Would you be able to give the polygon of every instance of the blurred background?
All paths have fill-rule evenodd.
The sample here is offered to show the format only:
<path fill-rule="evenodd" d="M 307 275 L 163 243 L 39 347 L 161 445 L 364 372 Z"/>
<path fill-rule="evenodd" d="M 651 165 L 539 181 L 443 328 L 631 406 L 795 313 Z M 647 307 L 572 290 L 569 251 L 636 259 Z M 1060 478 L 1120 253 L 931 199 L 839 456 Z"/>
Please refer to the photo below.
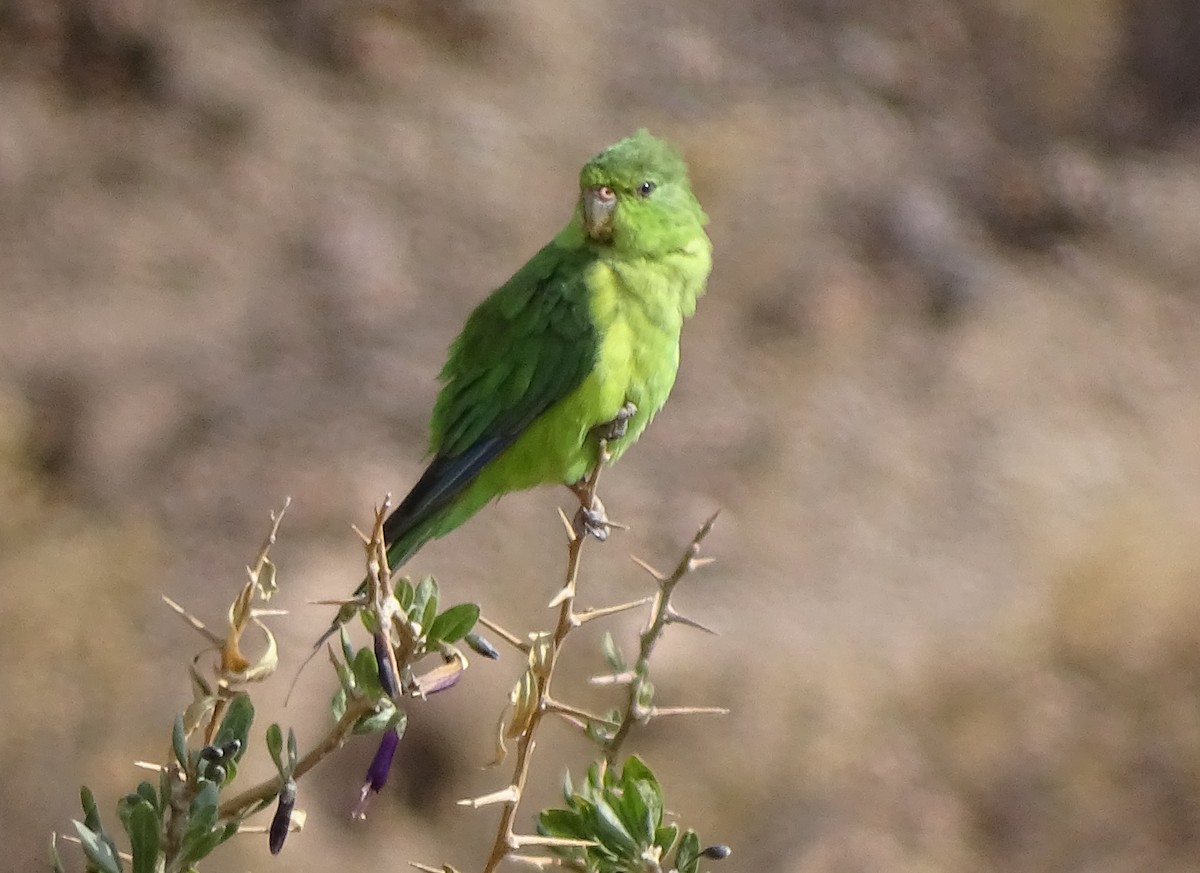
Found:
<path fill-rule="evenodd" d="M 707 841 L 735 846 L 722 868 L 771 871 L 1191 871 L 1200 868 L 1200 145 L 1200 6 L 1192 0 L 662 0 L 658 3 L 441 0 L 8 0 L 0 3 L 0 841 L 12 869 L 38 869 L 51 830 L 68 831 L 82 781 L 112 804 L 141 778 L 132 761 L 163 758 L 173 714 L 190 700 L 185 667 L 202 642 L 159 602 L 165 592 L 217 627 L 268 527 L 268 513 L 293 497 L 279 540 L 282 672 L 263 692 L 259 718 L 296 724 L 302 747 L 320 734 L 334 680 L 324 664 L 309 670 L 286 711 L 282 688 L 330 614 L 307 600 L 345 595 L 362 575 L 354 532 L 386 492 L 401 495 L 420 473 L 437 369 L 468 311 L 566 222 L 586 158 L 643 125 L 686 153 L 717 251 L 709 293 L 685 331 L 682 372 L 671 404 L 602 487 L 610 513 L 633 529 L 587 551 L 583 599 L 598 606 L 648 592 L 630 553 L 667 567 L 712 509 L 724 513 L 706 547 L 721 560 L 685 583 L 679 604 L 722 636 L 675 631 L 658 653 L 658 702 L 730 706 L 731 716 L 656 723 L 632 741 L 665 781 L 671 807 Z M 375 742 L 357 740 L 300 785 L 309 825 L 272 861 L 263 838 L 234 839 L 204 869 L 360 870 L 414 861 L 479 868 L 497 813 L 462 811 L 453 800 L 501 787 L 508 771 L 487 771 L 494 722 L 522 663 L 511 657 L 473 665 L 457 690 L 413 707 L 396 772 L 365 823 L 348 819 Z M 564 560 L 556 488 L 508 497 L 411 564 L 516 631 L 545 626 Z M 562 766 L 587 761 L 588 746 L 562 729 L 542 739 L 527 813 L 554 799 Z M 601 667 L 598 628 L 573 636 L 564 697 L 602 707 L 607 698 L 578 684 Z M 630 646 L 636 618 L 611 627 Z"/>

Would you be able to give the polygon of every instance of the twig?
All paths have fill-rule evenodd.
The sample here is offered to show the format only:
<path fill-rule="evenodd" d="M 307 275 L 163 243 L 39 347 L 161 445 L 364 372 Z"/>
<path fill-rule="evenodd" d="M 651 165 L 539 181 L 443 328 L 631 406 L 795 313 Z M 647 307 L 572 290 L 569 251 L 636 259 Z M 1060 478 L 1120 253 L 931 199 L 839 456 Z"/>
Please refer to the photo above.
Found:
<path fill-rule="evenodd" d="M 651 597 L 645 597 L 638 600 L 607 607 L 590 609 L 580 613 L 576 613 L 576 620 L 581 625 L 589 621 L 631 610 L 649 603 L 654 599 Z"/>
<path fill-rule="evenodd" d="M 478 619 L 478 623 L 483 625 L 490 630 L 499 636 L 506 642 L 523 653 L 528 654 L 530 646 L 528 642 L 523 641 L 516 635 L 481 614 Z"/>
<path fill-rule="evenodd" d="M 300 759 L 292 775 L 297 780 L 314 767 L 329 754 L 341 747 L 349 736 L 356 722 L 373 708 L 373 704 L 367 697 L 354 697 L 347 701 L 346 709 L 342 716 L 321 741 Z M 240 793 L 221 804 L 219 814 L 222 819 L 235 817 L 251 807 L 275 797 L 281 788 L 281 778 L 276 775 Z"/>
<path fill-rule="evenodd" d="M 551 639 L 547 670 L 537 679 L 537 706 L 524 730 L 518 738 L 513 778 L 510 784 L 511 799 L 505 801 L 492 848 L 484 868 L 484 873 L 493 873 L 505 859 L 530 838 L 515 834 L 513 825 L 527 779 L 537 731 L 542 719 L 550 710 L 549 688 L 559 651 L 567 634 L 580 623 L 572 612 L 583 547 L 588 537 L 574 530 L 563 515 L 568 531 L 568 559 L 563 588 L 552 602 L 559 610 L 557 623 Z M 606 441 L 601 440 L 595 464 L 589 474 L 580 499 L 582 507 L 594 507 L 599 478 L 603 467 L 609 457 Z"/>
<path fill-rule="evenodd" d="M 588 723 L 597 723 L 615 729 L 619 724 L 580 708 L 551 699 L 546 700 L 547 711 L 553 712 L 571 721 L 571 723 L 581 728 L 586 729 Z"/>
<path fill-rule="evenodd" d="M 678 615 L 670 606 L 670 599 L 676 587 L 683 578 L 698 567 L 711 563 L 711 559 L 698 557 L 701 543 L 711 531 L 718 515 L 719 509 L 701 526 L 684 552 L 673 572 L 667 576 L 635 556 L 634 561 L 656 580 L 659 589 L 654 598 L 650 621 L 641 634 L 638 659 L 633 681 L 629 683 L 627 702 L 620 726 L 605 746 L 605 756 L 610 765 L 615 763 L 622 745 L 636 722 L 646 720 L 654 714 L 677 714 L 686 708 L 648 710 L 639 702 L 647 681 L 649 659 L 667 624 L 674 622 L 697 624 Z M 692 708 L 692 711 L 715 711 Z"/>

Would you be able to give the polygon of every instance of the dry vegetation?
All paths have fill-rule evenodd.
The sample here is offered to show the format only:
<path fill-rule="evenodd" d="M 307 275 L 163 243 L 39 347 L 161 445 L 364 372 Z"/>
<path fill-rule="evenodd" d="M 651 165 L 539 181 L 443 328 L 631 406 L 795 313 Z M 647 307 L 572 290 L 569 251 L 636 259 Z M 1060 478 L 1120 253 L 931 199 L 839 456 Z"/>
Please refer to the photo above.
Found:
<path fill-rule="evenodd" d="M 718 251 L 710 292 L 685 337 L 684 368 L 672 405 L 606 483 L 606 505 L 634 531 L 592 552 L 590 569 L 618 598 L 642 591 L 624 553 L 667 556 L 717 504 L 725 510 L 710 547 L 723 561 L 682 597 L 724 632 L 719 641 L 679 639 L 663 647 L 659 692 L 734 708 L 728 720 L 655 728 L 641 748 L 701 831 L 736 846 L 739 870 L 1182 871 L 1200 868 L 1200 650 L 1196 639 L 1200 506 L 1200 16 L 1191 0 L 907 0 L 546 3 L 407 2 L 11 0 L 0 6 L 0 461 L 0 841 L 15 869 L 32 869 L 85 779 L 112 796 L 185 698 L 185 635 L 156 603 L 159 590 L 217 609 L 237 586 L 266 514 L 287 493 L 295 500 L 275 554 L 294 619 L 281 642 L 297 654 L 328 617 L 302 603 L 353 586 L 360 552 L 348 526 L 417 475 L 435 371 L 464 313 L 565 220 L 579 163 L 638 125 L 673 137 L 689 156 Z M 517 665 L 478 666 L 466 678 L 472 689 L 415 713 L 391 796 L 364 825 L 345 816 L 370 747 L 347 749 L 284 858 L 288 870 L 366 869 L 416 856 L 476 867 L 489 830 L 450 802 L 486 788 L 491 726 Z M 561 572 L 554 493 L 509 498 L 417 561 L 459 599 L 477 598 L 507 626 L 527 627 Z M 264 846 L 243 842 L 222 856 L 227 869 L 270 869 Z M 313 680 L 286 717 L 317 720 L 329 688 Z"/>

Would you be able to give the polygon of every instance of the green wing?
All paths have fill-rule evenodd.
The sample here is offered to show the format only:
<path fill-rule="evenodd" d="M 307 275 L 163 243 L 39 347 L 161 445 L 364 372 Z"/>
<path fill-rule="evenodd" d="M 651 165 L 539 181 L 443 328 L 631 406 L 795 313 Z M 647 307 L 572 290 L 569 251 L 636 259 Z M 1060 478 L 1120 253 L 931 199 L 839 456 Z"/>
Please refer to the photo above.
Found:
<path fill-rule="evenodd" d="M 428 528 L 475 479 L 483 468 L 516 440 L 534 419 L 581 384 L 593 366 L 600 341 L 589 313 L 585 273 L 594 256 L 584 249 L 566 249 L 553 243 L 543 249 L 476 309 L 451 347 L 448 360 L 439 377 L 445 382 L 434 408 L 431 425 L 431 448 L 435 456 L 417 484 L 385 522 L 384 531 L 392 570 L 399 566 L 429 537 Z"/>

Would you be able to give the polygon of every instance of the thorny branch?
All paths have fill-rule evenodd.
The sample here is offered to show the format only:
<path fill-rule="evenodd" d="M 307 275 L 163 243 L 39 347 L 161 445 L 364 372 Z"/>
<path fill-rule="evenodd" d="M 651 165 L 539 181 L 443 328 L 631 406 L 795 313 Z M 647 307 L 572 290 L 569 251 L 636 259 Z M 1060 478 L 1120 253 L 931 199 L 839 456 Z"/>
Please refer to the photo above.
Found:
<path fill-rule="evenodd" d="M 563 588 L 549 603 L 559 609 L 554 633 L 528 643 L 488 621 L 484 624 L 531 657 L 530 674 L 535 702 L 527 711 L 518 736 L 513 776 L 506 789 L 461 803 L 476 807 L 501 802 L 503 806 L 496 837 L 482 873 L 493 873 L 506 858 L 516 857 L 540 867 L 553 863 L 553 859 L 513 854 L 527 846 L 549 847 L 564 842 L 557 838 L 515 833 L 513 826 L 527 780 L 539 726 L 547 713 L 561 716 L 577 728 L 586 730 L 589 724 L 602 726 L 614 731 L 604 750 L 607 761 L 612 764 L 634 724 L 658 715 L 693 713 L 725 713 L 725 709 L 692 707 L 661 708 L 645 707 L 640 703 L 647 680 L 649 658 L 668 624 L 681 623 L 709 631 L 700 624 L 678 614 L 671 605 L 671 596 L 679 582 L 692 571 L 712 561 L 699 556 L 700 545 L 714 525 L 716 513 L 702 525 L 671 575 L 662 574 L 635 558 L 658 582 L 658 592 L 651 598 L 578 613 L 573 610 L 584 542 L 597 527 L 597 507 L 603 525 L 608 524 L 596 494 L 600 473 L 609 456 L 605 442 L 601 440 L 598 460 L 586 479 L 575 490 L 582 508 L 573 525 L 560 511 L 568 536 L 568 559 Z M 624 680 L 629 689 L 627 704 L 620 722 L 609 721 L 558 701 L 549 692 L 559 652 L 569 632 L 585 622 L 648 604 L 652 604 L 647 627 L 641 632 L 637 669 Z"/>
<path fill-rule="evenodd" d="M 621 724 L 606 745 L 605 756 L 610 765 L 615 762 L 621 747 L 635 723 L 645 721 L 655 715 L 703 713 L 724 714 L 728 711 L 721 708 L 680 707 L 669 710 L 644 707 L 641 702 L 644 687 L 648 680 L 648 665 L 652 652 L 668 624 L 677 622 L 712 633 L 710 629 L 677 613 L 670 602 L 674 590 L 684 577 L 699 567 L 712 563 L 715 559 L 699 557 L 700 546 L 711 531 L 720 511 L 713 514 L 698 530 L 673 571 L 667 576 L 634 556 L 634 561 L 656 580 L 659 589 L 654 598 L 649 623 L 641 633 L 638 660 L 629 685 L 627 702 Z"/>
<path fill-rule="evenodd" d="M 560 607 L 555 630 L 550 638 L 545 669 L 536 680 L 537 704 L 518 739 L 513 777 L 507 790 L 495 840 L 484 868 L 484 873 L 494 873 L 504 859 L 521 846 L 542 838 L 520 836 L 514 832 L 513 825 L 528 776 L 537 730 L 543 717 L 552 710 L 549 688 L 558 654 L 568 633 L 580 624 L 573 611 L 575 594 L 583 547 L 587 537 L 580 526 L 568 527 L 568 559 L 563 588 L 551 603 Z M 597 505 L 596 494 L 601 470 L 609 457 L 606 441 L 601 440 L 596 463 L 591 470 L 579 495 L 582 507 L 589 509 Z"/>

